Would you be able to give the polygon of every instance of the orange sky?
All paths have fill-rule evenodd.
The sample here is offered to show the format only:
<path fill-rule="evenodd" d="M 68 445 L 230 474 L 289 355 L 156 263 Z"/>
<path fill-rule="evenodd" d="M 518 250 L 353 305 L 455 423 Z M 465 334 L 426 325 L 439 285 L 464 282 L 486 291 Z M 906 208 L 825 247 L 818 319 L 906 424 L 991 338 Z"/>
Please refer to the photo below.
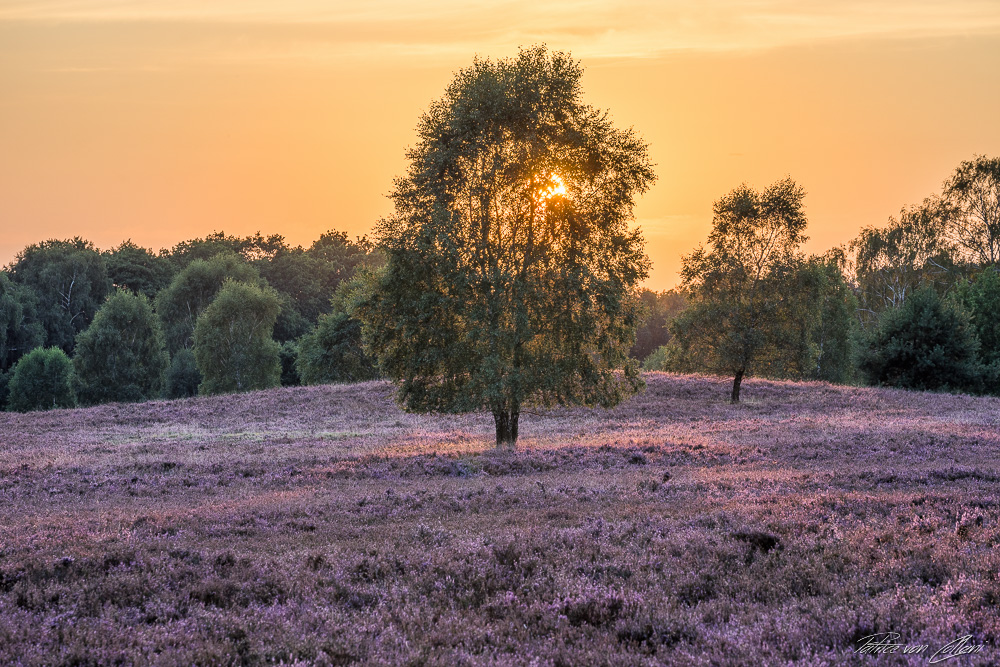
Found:
<path fill-rule="evenodd" d="M 1000 2 L 986 1 L 821 2 L 810 0 L 668 2 L 465 1 L 344 3 L 315 0 L 162 0 L 155 3 L 106 0 L 5 0 L 0 13 L 0 265 L 30 242 L 80 235 L 107 249 L 127 238 L 156 249 L 221 229 L 230 234 L 281 233 L 293 244 L 307 244 L 328 228 L 364 235 L 391 206 L 385 195 L 405 166 L 403 155 L 420 114 L 473 56 L 513 57 L 519 46 L 542 42 L 583 60 L 587 101 L 610 110 L 618 125 L 634 126 L 649 143 L 659 180 L 635 209 L 654 266 L 647 286 L 659 290 L 675 285 L 681 257 L 707 237 L 713 201 L 744 181 L 761 188 L 788 174 L 805 187 L 811 251 L 820 252 L 932 195 L 960 161 L 977 154 L 1000 155 Z"/>

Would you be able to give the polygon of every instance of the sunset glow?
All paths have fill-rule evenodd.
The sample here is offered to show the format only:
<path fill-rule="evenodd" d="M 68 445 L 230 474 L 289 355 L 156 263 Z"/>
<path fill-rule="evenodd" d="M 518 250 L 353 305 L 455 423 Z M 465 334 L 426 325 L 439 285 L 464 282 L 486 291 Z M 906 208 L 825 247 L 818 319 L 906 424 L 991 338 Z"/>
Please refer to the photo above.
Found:
<path fill-rule="evenodd" d="M 408 3 L 384 0 L 361 5 L 317 0 L 125 3 L 106 0 L 11 0 L 0 6 L 0 262 L 6 265 L 23 246 L 47 238 L 85 237 L 104 249 L 129 239 L 155 250 L 216 231 L 239 235 L 281 233 L 293 244 L 308 244 L 330 228 L 364 236 L 393 208 L 386 195 L 406 167 L 405 150 L 416 142 L 416 121 L 459 70 L 478 57 L 510 58 L 520 46 L 542 43 L 582 60 L 584 101 L 609 112 L 617 126 L 633 127 L 649 145 L 658 180 L 634 210 L 653 266 L 647 286 L 660 290 L 676 285 L 680 257 L 706 238 L 714 200 L 744 181 L 758 188 L 789 175 L 807 189 L 808 251 L 822 252 L 935 193 L 959 162 L 977 154 L 1000 155 L 1000 87 L 993 84 L 1000 61 L 1000 4 L 984 0 L 820 3 L 779 0 L 572 2 L 568 0 Z"/>
<path fill-rule="evenodd" d="M 549 178 L 549 185 L 542 190 L 541 196 L 544 201 L 547 201 L 556 196 L 563 197 L 567 195 L 567 188 L 562 178 L 557 174 L 551 174 Z"/>

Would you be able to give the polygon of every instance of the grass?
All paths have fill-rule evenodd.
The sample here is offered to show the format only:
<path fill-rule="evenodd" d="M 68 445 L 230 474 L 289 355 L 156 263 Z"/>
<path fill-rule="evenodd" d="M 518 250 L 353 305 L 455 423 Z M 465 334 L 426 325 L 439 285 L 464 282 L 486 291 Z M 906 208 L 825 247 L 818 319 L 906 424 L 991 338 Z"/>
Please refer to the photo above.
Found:
<path fill-rule="evenodd" d="M 523 417 L 518 453 L 494 452 L 490 416 L 418 416 L 399 412 L 385 383 L 286 389 L 230 396 L 0 416 L 0 664 L 47 665 L 164 664 L 526 664 L 559 665 L 926 664 L 930 652 L 966 634 L 983 652 L 946 661 L 950 664 L 993 664 L 1000 659 L 1000 432 L 998 399 L 762 381 L 745 382 L 746 405 L 729 406 L 726 379 L 652 373 L 645 393 L 610 412 L 573 409 Z M 863 636 L 899 632 L 900 643 L 929 645 L 924 656 L 858 654 Z"/>

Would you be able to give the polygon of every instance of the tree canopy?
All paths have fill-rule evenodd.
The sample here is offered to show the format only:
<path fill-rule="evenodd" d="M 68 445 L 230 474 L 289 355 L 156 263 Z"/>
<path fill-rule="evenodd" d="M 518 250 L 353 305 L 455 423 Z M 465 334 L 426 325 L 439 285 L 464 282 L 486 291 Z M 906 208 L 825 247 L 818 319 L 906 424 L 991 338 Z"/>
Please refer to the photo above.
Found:
<path fill-rule="evenodd" d="M 246 282 L 260 283 L 259 272 L 236 254 L 225 252 L 216 255 L 207 260 L 195 259 L 176 275 L 168 287 L 161 291 L 156 297 L 156 311 L 161 320 L 168 349 L 172 354 L 183 348 L 190 348 L 193 344 L 193 337 L 197 318 L 211 302 L 227 279 Z"/>
<path fill-rule="evenodd" d="M 739 402 L 742 379 L 769 355 L 777 351 L 790 332 L 780 314 L 787 305 L 788 287 L 803 261 L 797 249 L 806 239 L 803 233 L 807 222 L 802 206 L 805 190 L 789 178 L 777 182 L 760 193 L 743 184 L 715 202 L 713 227 L 708 238 L 709 248 L 700 247 L 682 259 L 682 284 L 691 296 L 690 307 L 673 322 L 672 331 L 694 366 L 734 376 L 731 401 Z"/>
<path fill-rule="evenodd" d="M 198 393 L 211 394 L 269 388 L 279 386 L 281 377 L 280 346 L 272 338 L 272 332 L 280 307 L 278 296 L 273 288 L 227 280 L 210 304 L 198 318 L 194 334 L 194 355 L 203 379 Z"/>
<path fill-rule="evenodd" d="M 46 345 L 61 347 L 64 351 L 71 352 L 76 335 L 87 327 L 111 288 L 104 258 L 91 243 L 80 238 L 68 240 L 48 240 L 27 247 L 16 256 L 11 272 L 14 280 L 33 289 L 38 296 L 38 318 L 46 333 Z"/>
<path fill-rule="evenodd" d="M 367 343 L 384 371 L 398 384 L 397 399 L 409 410 L 453 412 L 488 410 L 494 415 L 498 445 L 515 445 L 519 412 L 526 405 L 580 404 L 611 406 L 642 386 L 636 363 L 628 358 L 641 310 L 634 290 L 649 268 L 640 233 L 629 229 L 634 199 L 655 180 L 645 144 L 632 130 L 616 129 L 607 114 L 582 102 L 582 67 L 567 54 L 535 46 L 508 60 L 477 60 L 459 73 L 418 122 L 418 143 L 406 153 L 410 168 L 391 193 L 396 212 L 380 224 L 378 238 L 388 262 L 357 307 Z"/>
<path fill-rule="evenodd" d="M 81 402 L 90 404 L 114 401 L 127 402 L 149 400 L 160 396 L 165 372 L 169 360 L 165 349 L 162 330 L 146 296 L 121 289 L 108 298 L 97 313 L 91 325 L 77 337 L 73 362 L 81 385 L 79 396 Z"/>

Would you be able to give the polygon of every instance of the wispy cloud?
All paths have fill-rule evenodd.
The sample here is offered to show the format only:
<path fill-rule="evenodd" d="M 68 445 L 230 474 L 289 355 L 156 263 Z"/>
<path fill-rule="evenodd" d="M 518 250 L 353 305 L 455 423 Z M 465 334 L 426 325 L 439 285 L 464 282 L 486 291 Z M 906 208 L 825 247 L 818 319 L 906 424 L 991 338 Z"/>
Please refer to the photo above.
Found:
<path fill-rule="evenodd" d="M 1000 5 L 994 0 L 819 1 L 815 0 L 706 0 L 702 2 L 637 0 L 606 2 L 571 0 L 522 0 L 497 3 L 471 0 L 444 0 L 432 4 L 395 0 L 377 0 L 361 4 L 334 3 L 312 0 L 285 2 L 274 0 L 174 0 L 165 2 L 8 0 L 0 10 L 0 21 L 63 22 L 186 22 L 245 25 L 250 33 L 271 36 L 265 40 L 253 40 L 253 48 L 231 48 L 219 52 L 222 58 L 256 58 L 316 60 L 366 58 L 401 58 L 434 59 L 474 53 L 509 53 L 510 46 L 544 41 L 569 48 L 580 58 L 647 58 L 678 50 L 758 50 L 812 41 L 877 36 L 915 37 L 972 34 L 1000 34 Z"/>

